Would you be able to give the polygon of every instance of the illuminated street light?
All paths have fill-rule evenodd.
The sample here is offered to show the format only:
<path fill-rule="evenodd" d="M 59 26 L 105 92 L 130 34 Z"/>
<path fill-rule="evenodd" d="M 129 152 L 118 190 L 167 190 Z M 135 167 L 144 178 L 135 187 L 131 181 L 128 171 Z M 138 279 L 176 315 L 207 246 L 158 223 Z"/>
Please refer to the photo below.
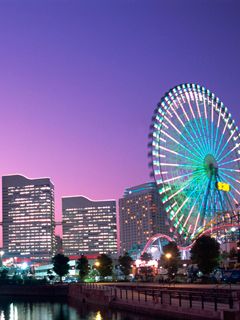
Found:
<path fill-rule="evenodd" d="M 172 258 L 172 254 L 171 253 L 167 253 L 166 252 L 165 257 L 168 259 Z"/>
<path fill-rule="evenodd" d="M 99 267 L 100 266 L 100 262 L 98 261 L 96 261 L 95 264 L 96 267 Z"/>

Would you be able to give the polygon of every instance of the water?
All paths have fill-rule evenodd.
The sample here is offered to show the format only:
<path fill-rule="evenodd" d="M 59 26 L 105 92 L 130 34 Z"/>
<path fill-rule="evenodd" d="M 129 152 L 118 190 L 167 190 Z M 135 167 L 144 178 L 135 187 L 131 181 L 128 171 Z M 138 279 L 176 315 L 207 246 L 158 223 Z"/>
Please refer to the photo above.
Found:
<path fill-rule="evenodd" d="M 85 305 L 81 307 L 68 304 L 65 302 L 28 302 L 8 300 L 0 298 L 0 320 L 155 320 L 151 317 L 144 317 L 144 316 L 127 313 L 92 307 Z"/>

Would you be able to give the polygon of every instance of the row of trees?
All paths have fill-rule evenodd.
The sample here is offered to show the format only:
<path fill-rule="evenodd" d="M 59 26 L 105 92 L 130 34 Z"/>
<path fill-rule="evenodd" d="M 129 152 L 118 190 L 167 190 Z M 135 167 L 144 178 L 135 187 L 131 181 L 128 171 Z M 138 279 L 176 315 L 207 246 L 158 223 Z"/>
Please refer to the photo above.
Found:
<path fill-rule="evenodd" d="M 112 275 L 113 269 L 113 262 L 111 258 L 106 254 L 102 254 L 98 256 L 97 260 L 94 265 L 94 269 L 92 270 L 96 270 L 101 278 L 104 278 Z M 61 282 L 63 276 L 68 275 L 70 267 L 68 263 L 70 258 L 62 254 L 57 254 L 52 258 L 53 266 L 53 270 L 59 277 Z M 79 272 L 79 277 L 82 282 L 92 271 L 88 261 L 87 256 L 81 255 L 76 264 L 76 268 Z M 120 270 L 122 274 L 126 277 L 130 274 L 131 270 L 131 266 L 133 261 L 131 257 L 126 252 L 124 255 L 119 257 L 117 266 Z M 49 279 L 52 276 L 49 270 Z"/>
<path fill-rule="evenodd" d="M 206 275 L 213 271 L 216 266 L 218 266 L 220 259 L 220 248 L 219 244 L 215 239 L 208 236 L 202 236 L 196 240 L 191 250 L 191 259 L 193 264 L 197 264 L 199 270 Z M 107 254 L 100 254 L 91 270 L 87 257 L 83 255 L 77 260 L 76 267 L 79 271 L 80 280 L 83 281 L 94 269 L 102 279 L 108 276 L 111 276 L 113 272 L 113 261 Z M 167 270 L 169 279 L 174 278 L 181 263 L 180 252 L 175 242 L 171 242 L 163 247 L 163 253 L 160 260 L 160 264 Z M 61 254 L 57 254 L 53 259 L 53 271 L 60 277 L 60 281 L 62 281 L 62 277 L 68 274 L 69 270 L 69 258 Z M 131 257 L 126 253 L 118 258 L 118 265 L 116 266 L 126 278 L 131 272 L 133 261 Z M 151 254 L 145 253 L 141 256 L 141 260 L 147 261 L 151 260 Z"/>
<path fill-rule="evenodd" d="M 199 270 L 205 275 L 209 274 L 219 265 L 220 259 L 220 245 L 215 239 L 208 236 L 202 236 L 196 240 L 191 250 L 191 259 L 192 263 L 197 265 Z M 180 252 L 175 242 L 171 242 L 163 247 L 163 253 L 160 262 L 163 267 L 167 269 L 169 278 L 173 278 L 176 274 L 180 265 Z"/>
<path fill-rule="evenodd" d="M 79 272 L 80 281 L 84 281 L 88 278 L 89 280 L 94 278 L 99 275 L 101 280 L 114 274 L 119 275 L 126 280 L 128 275 L 132 272 L 133 259 L 126 253 L 118 258 L 118 263 L 114 266 L 111 257 L 105 254 L 100 254 L 92 267 L 91 267 L 86 256 L 81 255 L 77 261 L 76 266 Z M 208 236 L 202 236 L 196 240 L 191 250 L 191 259 L 193 264 L 197 264 L 199 270 L 206 275 L 212 272 L 215 267 L 221 262 L 219 243 L 214 239 Z M 162 267 L 167 270 L 169 279 L 174 278 L 178 271 L 178 269 L 182 264 L 179 250 L 175 242 L 171 242 L 163 247 L 163 253 L 159 262 Z M 63 276 L 66 276 L 69 272 L 70 267 L 69 264 L 69 258 L 62 254 L 57 254 L 52 258 L 53 265 L 53 269 L 48 271 L 48 278 L 52 281 L 55 277 L 53 271 L 58 275 L 61 282 Z M 141 267 L 140 272 L 150 279 L 152 274 L 152 269 L 147 264 Z M 0 282 L 7 280 L 8 271 L 5 267 L 0 270 Z M 152 259 L 151 254 L 145 252 L 141 257 L 141 259 L 147 262 Z M 30 271 L 25 270 L 23 274 L 27 281 L 27 275 Z M 234 255 L 232 251 L 230 255 Z"/>

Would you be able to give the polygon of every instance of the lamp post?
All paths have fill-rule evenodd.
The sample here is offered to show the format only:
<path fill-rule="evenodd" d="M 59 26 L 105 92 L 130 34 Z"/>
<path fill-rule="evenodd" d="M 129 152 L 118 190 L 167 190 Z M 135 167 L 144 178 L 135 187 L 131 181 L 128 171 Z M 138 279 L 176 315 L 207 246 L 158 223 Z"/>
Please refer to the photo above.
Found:
<path fill-rule="evenodd" d="M 171 257 L 172 259 L 172 254 L 169 252 L 168 251 L 165 255 L 165 256 L 168 261 L 167 265 L 168 275 L 168 279 L 170 282 L 170 278 L 172 277 L 171 267 L 170 262 Z"/>

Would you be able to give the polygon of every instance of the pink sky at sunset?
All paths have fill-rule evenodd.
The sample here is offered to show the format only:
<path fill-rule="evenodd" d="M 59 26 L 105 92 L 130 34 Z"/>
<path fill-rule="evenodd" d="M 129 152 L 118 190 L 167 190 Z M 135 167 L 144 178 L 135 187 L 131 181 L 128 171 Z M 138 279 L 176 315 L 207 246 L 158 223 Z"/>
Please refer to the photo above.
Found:
<path fill-rule="evenodd" d="M 0 97 L 1 175 L 18 173 L 31 178 L 50 177 L 55 186 L 56 216 L 59 221 L 61 214 L 61 197 L 69 195 L 84 195 L 93 199 L 117 199 L 122 196 L 125 188 L 150 180 L 147 153 L 148 133 L 154 108 L 164 93 L 177 84 L 187 82 L 195 82 L 205 86 L 215 93 L 227 106 L 238 124 L 240 118 L 239 111 L 240 92 L 239 88 L 240 24 L 239 19 L 240 5 L 239 1 L 181 1 L 181 6 L 178 0 L 166 1 L 136 1 L 132 0 L 114 1 L 16 1 L 0 2 Z"/>

